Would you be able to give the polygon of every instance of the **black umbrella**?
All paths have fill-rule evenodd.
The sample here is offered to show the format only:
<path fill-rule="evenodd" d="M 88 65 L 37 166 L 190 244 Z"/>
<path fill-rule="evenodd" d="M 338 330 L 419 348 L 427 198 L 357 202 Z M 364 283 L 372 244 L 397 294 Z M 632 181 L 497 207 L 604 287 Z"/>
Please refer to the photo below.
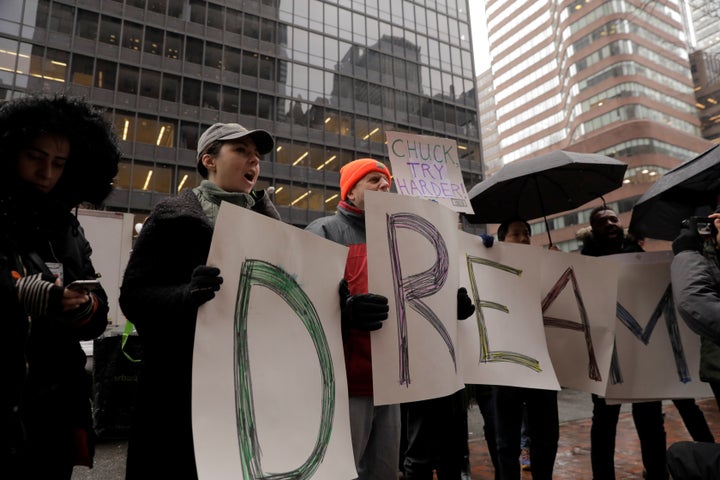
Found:
<path fill-rule="evenodd" d="M 699 213 L 706 214 L 714 209 L 717 195 L 720 190 L 720 145 L 716 145 L 698 156 L 679 165 L 666 173 L 640 197 L 634 206 L 629 227 L 632 232 L 652 238 L 672 241 L 680 232 L 682 220 Z"/>
<path fill-rule="evenodd" d="M 621 186 L 627 164 L 601 154 L 554 151 L 531 159 L 509 163 L 489 178 L 474 186 L 468 193 L 475 215 L 467 215 L 468 221 L 475 223 L 498 223 L 513 217 L 529 220 L 576 208 Z M 551 244 L 549 228 L 545 219 L 549 239 Z"/>

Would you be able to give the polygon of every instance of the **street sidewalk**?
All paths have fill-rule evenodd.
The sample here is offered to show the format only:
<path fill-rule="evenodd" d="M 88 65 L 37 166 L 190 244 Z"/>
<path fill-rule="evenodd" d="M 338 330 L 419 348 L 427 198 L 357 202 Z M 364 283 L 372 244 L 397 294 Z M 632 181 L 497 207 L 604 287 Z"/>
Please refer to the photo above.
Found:
<path fill-rule="evenodd" d="M 565 389 L 558 393 L 558 401 L 560 420 L 560 442 L 553 478 L 557 480 L 588 480 L 592 478 L 590 466 L 590 432 L 592 404 L 589 394 L 572 390 Z M 616 471 L 618 480 L 631 479 L 642 479 L 642 467 L 639 444 L 632 418 L 629 405 L 623 405 L 618 426 L 616 442 Z M 84 467 L 76 467 L 72 480 L 123 480 L 125 472 L 125 458 L 127 446 L 126 441 L 109 441 L 98 444 L 94 468 L 90 470 Z M 469 411 L 469 422 L 470 432 L 469 439 L 472 480 L 494 480 L 494 472 L 482 433 L 482 420 L 476 405 Z M 684 440 L 691 440 L 676 409 L 671 402 L 665 401 L 663 407 L 668 442 L 668 446 L 674 442 Z M 717 440 L 720 441 L 720 413 L 713 398 L 697 400 Z M 530 472 L 523 472 L 522 480 L 530 480 L 532 477 Z"/>
<path fill-rule="evenodd" d="M 561 417 L 559 449 L 555 464 L 553 480 L 592 480 L 590 461 L 590 431 L 591 421 L 590 417 L 564 421 L 562 419 L 562 402 L 560 406 Z M 617 429 L 615 460 L 616 476 L 618 480 L 631 479 L 642 479 L 642 466 L 639 442 L 628 405 L 623 405 Z M 494 472 L 484 439 L 480 435 L 470 439 L 470 457 L 472 480 L 494 480 Z M 663 407 L 668 446 L 677 441 L 692 440 L 686 430 L 678 412 L 671 402 L 664 402 Z M 716 441 L 720 440 L 720 413 L 713 397 L 697 401 L 707 420 L 711 430 L 716 437 Z M 523 472 L 522 479 L 528 480 L 532 478 L 531 472 Z M 585 400 L 591 410 L 590 394 L 580 394 L 586 397 Z"/>

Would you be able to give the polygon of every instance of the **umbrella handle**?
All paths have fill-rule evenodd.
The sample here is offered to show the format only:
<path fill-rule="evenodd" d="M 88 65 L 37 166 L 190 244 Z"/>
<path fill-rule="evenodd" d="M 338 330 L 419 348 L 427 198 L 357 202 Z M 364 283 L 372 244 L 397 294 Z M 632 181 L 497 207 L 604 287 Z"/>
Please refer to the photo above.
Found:
<path fill-rule="evenodd" d="M 548 238 L 549 244 L 548 246 L 549 248 L 553 246 L 553 243 L 551 238 L 550 231 L 549 223 L 546 216 L 543 216 L 545 225 L 546 227 L 546 231 Z"/>
<path fill-rule="evenodd" d="M 538 196 L 538 200 L 540 204 L 541 210 L 543 212 L 543 216 L 549 243 L 549 247 L 553 247 L 552 239 L 551 239 L 549 223 L 545 214 L 544 204 L 537 180 L 534 176 L 533 179 L 535 182 L 536 191 Z"/>

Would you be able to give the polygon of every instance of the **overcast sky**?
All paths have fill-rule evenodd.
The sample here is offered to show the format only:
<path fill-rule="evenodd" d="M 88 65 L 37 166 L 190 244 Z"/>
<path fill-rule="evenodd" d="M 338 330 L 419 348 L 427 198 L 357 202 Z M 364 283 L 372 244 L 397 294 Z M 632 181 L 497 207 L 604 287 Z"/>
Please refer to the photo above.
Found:
<path fill-rule="evenodd" d="M 487 41 L 487 34 L 485 17 L 484 0 L 469 0 L 469 10 L 474 48 L 476 74 L 479 74 L 489 68 L 489 53 Z"/>

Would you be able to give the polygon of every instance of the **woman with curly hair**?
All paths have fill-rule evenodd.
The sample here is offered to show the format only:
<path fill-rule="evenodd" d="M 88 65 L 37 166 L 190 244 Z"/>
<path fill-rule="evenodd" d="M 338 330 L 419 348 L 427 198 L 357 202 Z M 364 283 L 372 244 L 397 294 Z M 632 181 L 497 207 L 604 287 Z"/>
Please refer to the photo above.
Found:
<path fill-rule="evenodd" d="M 71 478 L 74 464 L 92 466 L 93 449 L 90 398 L 90 380 L 85 370 L 86 359 L 79 342 L 100 336 L 107 324 L 107 296 L 101 288 L 90 291 L 64 288 L 75 280 L 95 279 L 97 275 L 90 260 L 91 249 L 72 210 L 82 202 L 101 203 L 110 192 L 121 154 L 110 124 L 88 104 L 61 96 L 51 97 L 29 96 L 7 102 L 0 107 L 0 299 L 4 344 L 0 351 L 0 362 L 4 383 L 0 421 L 0 465 L 7 478 Z"/>

